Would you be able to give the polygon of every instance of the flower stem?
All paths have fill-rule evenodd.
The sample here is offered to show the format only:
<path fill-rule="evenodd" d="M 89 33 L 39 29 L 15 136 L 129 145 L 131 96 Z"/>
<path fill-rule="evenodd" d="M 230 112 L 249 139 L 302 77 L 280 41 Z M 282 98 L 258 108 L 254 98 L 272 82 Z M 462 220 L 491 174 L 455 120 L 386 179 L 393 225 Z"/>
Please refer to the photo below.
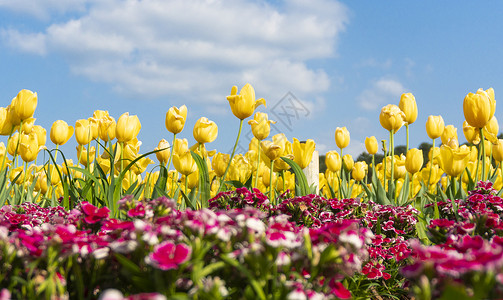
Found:
<path fill-rule="evenodd" d="M 486 155 L 485 148 L 485 144 L 484 139 L 483 128 L 478 129 L 480 130 L 481 141 L 482 153 L 481 161 L 482 165 L 482 176 L 481 180 L 484 181 L 485 181 L 486 174 L 485 173 L 485 153 Z"/>
<path fill-rule="evenodd" d="M 429 190 L 430 186 L 431 176 L 433 165 L 433 161 L 435 149 L 435 139 L 432 139 L 432 153 L 430 163 L 430 168 L 429 173 L 427 186 L 427 190 Z"/>
<path fill-rule="evenodd" d="M 406 153 L 408 152 L 409 148 L 409 124 L 407 123 L 405 124 L 406 128 Z"/>
<path fill-rule="evenodd" d="M 255 178 L 254 188 L 257 188 L 259 174 L 260 162 L 260 140 L 257 139 L 258 143 L 257 148 L 257 163 L 256 174 Z"/>
<path fill-rule="evenodd" d="M 271 203 L 273 203 L 273 205 L 277 205 L 276 204 L 273 198 L 273 183 L 272 185 L 273 178 L 273 174 L 274 160 L 271 160 L 270 167 L 269 189 L 270 188 L 269 194 L 269 198 Z"/>
<path fill-rule="evenodd" d="M 218 194 L 222 188 L 223 184 L 224 179 L 225 180 L 227 173 L 229 169 L 237 147 L 240 137 L 242 129 L 243 124 L 243 120 L 241 119 L 238 133 L 234 147 L 232 152 L 227 166 L 223 176 L 222 177 L 220 181 L 220 185 L 218 190 L 217 193 Z"/>

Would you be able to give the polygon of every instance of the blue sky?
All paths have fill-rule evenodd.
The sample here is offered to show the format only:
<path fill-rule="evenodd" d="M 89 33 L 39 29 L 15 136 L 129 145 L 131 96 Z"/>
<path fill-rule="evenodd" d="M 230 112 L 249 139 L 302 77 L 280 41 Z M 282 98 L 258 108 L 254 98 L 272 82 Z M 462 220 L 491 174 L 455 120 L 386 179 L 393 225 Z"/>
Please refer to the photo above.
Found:
<path fill-rule="evenodd" d="M 164 127 L 165 112 L 172 106 L 188 105 L 188 118 L 184 131 L 178 135 L 193 144 L 192 129 L 197 119 L 204 116 L 216 122 L 219 127 L 218 139 L 207 148 L 229 153 L 234 143 L 239 121 L 232 114 L 226 98 L 234 84 L 241 88 L 247 81 L 254 86 L 257 97 L 265 98 L 268 105 L 257 110 L 269 113 L 270 119 L 278 121 L 272 132 L 284 132 L 289 139 L 314 139 L 320 152 L 337 149 L 334 138 L 335 128 L 346 126 L 351 133 L 351 143 L 345 151 L 355 157 L 363 151 L 365 137 L 374 135 L 379 140 L 388 138 L 388 134 L 379 124 L 379 110 L 387 104 L 398 104 L 401 93 L 410 92 L 415 95 L 419 110 L 418 120 L 410 127 L 412 148 L 428 140 L 424 125 L 429 115 L 442 115 L 446 124 L 457 126 L 460 143 L 464 142 L 462 101 L 465 95 L 480 88 L 494 87 L 497 101 L 503 82 L 503 24 L 499 12 L 503 11 L 503 1 L 331 1 L 327 0 L 257 1 L 196 1 L 44 0 L 0 0 L 0 106 L 7 106 L 21 88 L 38 92 L 39 102 L 35 115 L 37 123 L 49 131 L 53 122 L 61 118 L 73 126 L 76 120 L 90 117 L 95 109 L 107 110 L 116 120 L 124 112 L 138 115 L 142 124 L 139 139 L 143 142 L 141 152 L 151 151 L 163 137 L 171 142 L 172 136 Z M 68 156 L 75 156 L 76 141 L 73 137 L 63 149 Z M 246 149 L 251 130 L 245 125 L 240 148 Z M 395 140 L 397 144 L 405 144 L 405 129 L 400 129 Z M 496 116 L 501 119 L 502 107 L 497 105 Z M 48 138 L 47 147 L 53 146 Z"/>

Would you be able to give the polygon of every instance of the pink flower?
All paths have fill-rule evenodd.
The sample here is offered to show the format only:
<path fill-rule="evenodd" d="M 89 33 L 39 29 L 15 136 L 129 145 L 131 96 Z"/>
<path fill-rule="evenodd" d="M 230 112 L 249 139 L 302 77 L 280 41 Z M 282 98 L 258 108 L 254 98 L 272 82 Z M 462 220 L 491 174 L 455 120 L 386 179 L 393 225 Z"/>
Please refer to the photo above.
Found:
<path fill-rule="evenodd" d="M 163 270 L 177 269 L 179 265 L 189 260 L 191 255 L 191 249 L 188 245 L 184 244 L 175 244 L 171 242 L 166 241 L 154 247 L 154 252 L 150 253 L 148 258 L 152 265 L 159 268 Z"/>
<path fill-rule="evenodd" d="M 99 208 L 99 209 L 95 206 L 86 201 L 85 201 L 81 203 L 82 212 L 83 211 L 85 215 L 84 221 L 89 224 L 94 224 L 104 219 L 108 218 L 108 217 L 110 210 L 106 207 Z"/>
<path fill-rule="evenodd" d="M 337 281 L 334 280 L 336 279 L 331 279 L 330 283 L 329 281 L 329 286 L 331 289 L 331 294 L 332 294 L 341 299 L 349 299 L 351 298 L 351 294 L 349 290 L 348 291 L 341 282 Z"/>

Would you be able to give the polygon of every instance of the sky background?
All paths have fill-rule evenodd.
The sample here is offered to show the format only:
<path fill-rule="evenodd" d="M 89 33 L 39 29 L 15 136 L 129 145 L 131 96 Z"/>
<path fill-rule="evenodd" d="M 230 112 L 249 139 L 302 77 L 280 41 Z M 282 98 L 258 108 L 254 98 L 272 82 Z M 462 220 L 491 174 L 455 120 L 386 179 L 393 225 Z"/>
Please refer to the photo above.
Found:
<path fill-rule="evenodd" d="M 460 143 L 465 141 L 462 131 L 463 114 L 462 103 L 466 93 L 491 87 L 495 88 L 496 100 L 503 89 L 503 25 L 501 1 L 349 1 L 309 0 L 264 1 L 230 0 L 226 1 L 158 0 L 0 0 L 0 106 L 7 106 L 22 88 L 38 92 L 38 106 L 35 113 L 36 123 L 47 129 L 47 147 L 53 149 L 49 134 L 52 123 L 60 118 L 73 126 L 76 120 L 91 117 L 95 109 L 106 110 L 117 120 L 124 111 L 138 115 L 142 125 L 138 138 L 142 141 L 141 153 L 153 150 L 161 139 L 172 140 L 172 134 L 165 129 L 165 114 L 171 106 L 188 105 L 188 116 L 185 128 L 178 136 L 194 143 L 192 129 L 197 119 L 204 116 L 216 122 L 219 128 L 218 137 L 208 148 L 230 153 L 238 130 L 239 120 L 232 114 L 226 97 L 234 85 L 252 84 L 258 97 L 266 98 L 267 108 L 260 106 L 257 111 L 267 112 L 270 119 L 278 121 L 271 133 L 284 132 L 288 138 L 313 139 L 320 153 L 337 149 L 334 137 L 336 128 L 346 126 L 351 134 L 350 146 L 343 151 L 356 157 L 365 150 L 364 141 L 367 136 L 376 136 L 378 140 L 389 138 L 388 132 L 379 125 L 379 112 L 384 105 L 398 104 L 401 93 L 410 92 L 415 95 L 419 112 L 417 121 L 410 126 L 411 148 L 429 140 L 425 130 L 425 122 L 429 115 L 442 115 L 446 124 L 457 126 Z M 249 125 L 245 124 L 239 148 L 243 152 L 252 136 Z M 76 141 L 74 137 L 62 148 L 67 156 L 75 157 Z M 396 145 L 405 144 L 405 127 L 395 137 Z M 502 106 L 497 104 L 496 115 L 502 121 Z"/>

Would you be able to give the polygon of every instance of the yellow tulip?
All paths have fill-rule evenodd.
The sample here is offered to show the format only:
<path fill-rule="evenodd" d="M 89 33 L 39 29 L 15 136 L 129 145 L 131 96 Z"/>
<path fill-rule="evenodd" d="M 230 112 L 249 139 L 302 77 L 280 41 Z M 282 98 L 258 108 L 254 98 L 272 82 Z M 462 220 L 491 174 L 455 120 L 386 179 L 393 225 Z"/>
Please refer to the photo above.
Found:
<path fill-rule="evenodd" d="M 413 148 L 408 151 L 406 156 L 405 165 L 406 169 L 409 173 L 414 174 L 418 172 L 422 167 L 424 161 L 423 156 L 423 151 L 416 148 Z"/>
<path fill-rule="evenodd" d="M 270 173 L 270 169 L 266 168 L 265 167 L 262 173 L 262 183 L 268 188 L 271 184 Z M 275 187 L 276 185 L 277 177 L 276 173 L 273 172 L 272 175 L 272 186 Z"/>
<path fill-rule="evenodd" d="M 477 145 L 480 143 L 480 135 L 479 130 L 469 125 L 467 121 L 465 120 L 463 123 L 463 132 L 465 137 L 468 142 L 472 144 Z"/>
<path fill-rule="evenodd" d="M 92 118 L 88 118 L 91 130 L 92 140 L 99 138 L 99 120 L 91 117 Z"/>
<path fill-rule="evenodd" d="M 82 165 L 87 166 L 94 161 L 95 153 L 95 147 L 93 146 L 91 146 L 89 151 L 88 150 L 85 146 L 81 145 L 80 145 L 76 147 L 77 151 L 77 156 L 79 159 L 79 161 Z M 89 162 L 88 159 L 88 155 L 89 157 Z M 89 156 L 88 153 L 88 151 L 89 152 Z"/>
<path fill-rule="evenodd" d="M 191 154 L 190 151 L 187 151 L 183 153 L 175 153 L 173 156 L 173 163 L 175 167 L 176 170 L 180 173 L 186 176 L 187 176 L 196 171 L 197 167 L 196 163 Z"/>
<path fill-rule="evenodd" d="M 366 137 L 365 141 L 365 145 L 366 149 L 369 154 L 374 155 L 378 152 L 378 143 L 376 138 L 374 137 L 376 136 L 372 136 L 370 137 Z"/>
<path fill-rule="evenodd" d="M 87 145 L 93 138 L 93 129 L 92 129 L 90 121 L 86 119 L 81 119 L 76 121 L 75 128 L 75 136 L 77 141 L 79 145 Z"/>
<path fill-rule="evenodd" d="M 359 161 L 355 163 L 352 170 L 352 176 L 355 181 L 360 181 L 364 179 L 367 174 L 368 167 L 365 161 Z"/>
<path fill-rule="evenodd" d="M 469 125 L 476 128 L 483 128 L 487 124 L 494 114 L 495 108 L 496 103 L 485 90 L 479 89 L 475 94 L 470 92 L 464 99 L 463 104 L 463 110 L 465 118 Z"/>
<path fill-rule="evenodd" d="M 266 101 L 262 98 L 255 100 L 255 92 L 253 87 L 248 83 L 241 89 L 240 94 L 237 94 L 238 86 L 233 86 L 231 90 L 231 95 L 227 96 L 231 109 L 234 115 L 241 120 L 245 119 L 252 115 L 255 109 L 260 105 L 266 106 Z"/>
<path fill-rule="evenodd" d="M 234 156 L 228 173 L 228 178 L 231 180 L 235 180 L 244 183 L 248 180 L 251 175 L 252 169 L 250 162 L 246 159 L 246 157 L 241 154 Z"/>
<path fill-rule="evenodd" d="M 10 123 L 14 126 L 20 125 L 21 121 L 22 121 L 19 117 L 16 112 L 15 107 L 16 98 L 13 98 L 10 105 L 8 106 L 7 107 L 8 117 L 10 121 Z"/>
<path fill-rule="evenodd" d="M 39 125 L 35 125 L 34 127 L 33 125 L 31 132 L 35 133 L 36 134 L 38 139 L 39 147 L 44 147 L 46 143 L 46 138 L 47 136 L 46 129 Z"/>
<path fill-rule="evenodd" d="M 492 146 L 492 150 L 493 158 L 498 162 L 502 162 L 503 160 L 503 139 L 498 139 L 496 144 L 493 144 Z"/>
<path fill-rule="evenodd" d="M 96 158 L 96 162 L 100 167 L 105 174 L 107 174 L 110 170 L 111 165 L 110 164 L 110 159 L 108 158 L 104 158 L 103 156 L 99 156 L 97 157 Z"/>
<path fill-rule="evenodd" d="M 405 113 L 396 105 L 388 104 L 381 109 L 381 112 L 379 117 L 380 123 L 382 127 L 389 131 L 393 131 L 395 133 L 404 125 L 404 121 L 406 117 Z"/>
<path fill-rule="evenodd" d="M 170 132 L 174 134 L 178 134 L 179 133 L 183 130 L 187 116 L 187 107 L 183 104 L 179 109 L 175 106 L 171 107 L 166 114 L 165 123 L 166 129 Z"/>
<path fill-rule="evenodd" d="M 404 112 L 405 116 L 404 121 L 409 125 L 415 122 L 417 118 L 418 114 L 417 104 L 415 98 L 412 93 L 405 93 L 401 95 L 401 96 L 399 104 L 399 108 Z"/>
<path fill-rule="evenodd" d="M 393 176 L 394 174 L 395 179 L 405 178 L 406 172 L 407 174 L 406 163 L 406 158 L 402 153 L 400 156 L 396 155 L 394 157 L 394 165 L 393 167 L 394 171 Z"/>
<path fill-rule="evenodd" d="M 340 149 L 344 149 L 345 148 L 349 145 L 350 139 L 350 134 L 346 127 L 337 127 L 335 133 L 335 138 L 336 144 Z"/>
<path fill-rule="evenodd" d="M 265 154 L 268 159 L 271 160 L 275 160 L 280 157 L 283 151 L 283 149 L 278 145 L 270 141 L 261 141 L 260 145 L 262 150 Z"/>
<path fill-rule="evenodd" d="M 496 116 L 493 116 L 485 126 L 484 125 L 483 131 L 484 137 L 492 143 L 497 143 L 498 138 L 497 137 L 497 136 L 499 132 L 499 125 Z"/>
<path fill-rule="evenodd" d="M 193 135 L 196 141 L 201 144 L 213 142 L 217 137 L 218 135 L 218 128 L 215 122 L 209 120 L 205 117 L 201 117 L 198 121 L 197 119 L 195 126 L 194 124 L 193 133 Z"/>
<path fill-rule="evenodd" d="M 16 168 L 15 168 L 10 171 L 9 177 L 10 181 L 17 184 L 21 184 L 23 182 L 24 178 L 24 166 L 20 166 Z"/>
<path fill-rule="evenodd" d="M 430 115 L 427 120 L 426 125 L 426 131 L 428 135 L 431 139 L 435 139 L 441 136 L 445 128 L 444 121 L 441 115 L 437 116 Z"/>
<path fill-rule="evenodd" d="M 492 143 L 490 141 L 486 140 L 484 140 L 485 151 L 485 155 L 486 157 L 490 157 L 492 152 Z"/>
<path fill-rule="evenodd" d="M 222 177 L 224 174 L 230 158 L 230 156 L 231 155 L 218 152 L 213 158 L 212 161 L 212 167 L 218 177 Z"/>
<path fill-rule="evenodd" d="M 24 120 L 23 119 L 23 123 L 20 129 L 19 130 L 20 132 L 28 134 L 29 133 L 30 133 L 34 125 L 36 118 L 31 117 Z"/>
<path fill-rule="evenodd" d="M 141 124 L 139 119 L 137 115 L 130 116 L 128 111 L 120 116 L 117 122 L 116 129 L 116 137 L 119 142 L 127 142 L 137 137 L 141 128 Z"/>
<path fill-rule="evenodd" d="M 65 121 L 61 120 L 58 120 L 53 123 L 50 133 L 50 138 L 53 143 L 57 145 L 62 145 L 64 144 L 70 139 L 74 132 L 74 128 L 73 127 L 68 125 Z"/>
<path fill-rule="evenodd" d="M 444 171 L 446 173 L 450 176 L 457 177 L 462 173 L 466 166 L 469 160 L 470 150 L 467 146 L 462 146 L 457 149 L 453 149 L 450 147 L 443 144 L 440 148 L 440 156 L 441 158 L 439 162 L 441 167 Z"/>
<path fill-rule="evenodd" d="M 256 112 L 253 120 L 248 121 L 248 124 L 251 125 L 252 132 L 255 138 L 259 140 L 263 140 L 269 136 L 270 132 L 270 125 L 271 123 L 275 124 L 276 122 L 268 119 L 268 115 L 265 113 L 260 112 Z"/>
<path fill-rule="evenodd" d="M 116 128 L 117 124 L 115 119 L 112 117 L 107 115 L 100 119 L 99 120 L 98 131 L 98 135 L 100 139 L 106 142 L 113 140 L 116 136 Z"/>
<path fill-rule="evenodd" d="M 153 164 L 154 162 L 154 161 L 147 157 L 143 157 L 137 161 L 131 168 L 131 171 L 137 175 L 139 175 L 144 172 L 149 164 Z M 136 156 L 135 159 L 137 158 Z"/>
<path fill-rule="evenodd" d="M 155 153 L 156 157 L 160 163 L 160 164 L 164 165 L 168 162 L 170 155 L 170 146 L 169 142 L 164 139 L 162 139 L 158 144 L 158 146 L 153 150 L 161 150 Z"/>
<path fill-rule="evenodd" d="M 189 151 L 188 143 L 187 139 L 178 139 L 178 138 L 174 140 L 174 143 L 172 149 L 173 154 L 182 154 L 188 151 Z"/>
<path fill-rule="evenodd" d="M 97 120 L 100 120 L 109 117 L 109 113 L 108 111 L 100 110 L 94 110 L 92 119 L 93 118 Z"/>
<path fill-rule="evenodd" d="M 33 161 L 37 158 L 40 147 L 39 149 L 39 146 L 37 134 L 32 132 L 33 133 L 27 134 L 21 134 L 20 139 L 19 148 L 18 150 L 21 157 L 25 162 L 29 162 Z"/>
<path fill-rule="evenodd" d="M 435 185 L 439 181 L 442 176 L 442 172 L 437 164 L 431 164 L 431 162 L 428 162 L 426 166 L 420 171 L 424 183 L 427 184 L 429 181 L 429 185 Z M 430 174 L 430 169 L 431 171 L 431 177 Z"/>
<path fill-rule="evenodd" d="M 327 169 L 331 171 L 332 172 L 336 172 L 340 171 L 341 167 L 341 159 L 339 154 L 335 151 L 330 151 L 326 153 L 325 158 L 325 163 L 327 167 Z"/>
<path fill-rule="evenodd" d="M 348 172 L 352 170 L 354 165 L 354 161 L 351 155 L 349 154 L 347 154 L 343 156 L 342 160 L 342 164 L 346 171 L 348 171 Z"/>
<path fill-rule="evenodd" d="M 19 132 L 15 132 L 15 133 L 11 135 L 11 136 L 8 140 L 7 145 L 7 149 L 8 153 L 12 156 L 19 153 L 19 140 L 20 136 Z"/>
<path fill-rule="evenodd" d="M 310 163 L 312 159 L 314 151 L 315 151 L 315 142 L 311 139 L 309 139 L 305 142 L 301 143 L 298 139 L 294 138 L 293 139 L 293 146 L 294 160 L 300 167 L 302 169 L 306 168 Z"/>
<path fill-rule="evenodd" d="M 193 189 L 194 188 L 198 185 L 199 173 L 197 169 L 196 170 L 196 171 L 187 176 L 183 176 L 181 180 L 182 180 L 182 184 L 185 185 L 185 181 L 187 180 L 187 186 L 189 189 Z"/>
<path fill-rule="evenodd" d="M 18 94 L 13 100 L 13 107 L 16 114 L 19 119 L 23 121 L 33 116 L 34 113 L 37 106 L 37 93 L 33 93 L 33 92 L 29 90 L 23 89 Z"/>
<path fill-rule="evenodd" d="M 471 150 L 470 157 L 470 161 L 476 162 L 478 159 L 478 150 L 476 146 L 470 146 L 470 152 Z"/>
<path fill-rule="evenodd" d="M 448 125 L 446 126 L 445 126 L 441 136 L 441 140 L 443 144 L 447 144 L 448 140 L 453 138 L 458 139 L 457 132 L 457 128 L 456 128 L 452 125 Z"/>
<path fill-rule="evenodd" d="M 9 114 L 9 112 L 8 108 L 2 107 L 0 107 L 0 135 L 9 135 L 11 134 L 14 127 L 14 124 L 12 124 Z"/>
<path fill-rule="evenodd" d="M 34 190 L 43 194 L 47 193 L 49 186 L 48 188 L 48 183 L 46 174 L 44 171 L 40 171 L 35 174 L 36 178 L 35 187 L 34 185 Z"/>

